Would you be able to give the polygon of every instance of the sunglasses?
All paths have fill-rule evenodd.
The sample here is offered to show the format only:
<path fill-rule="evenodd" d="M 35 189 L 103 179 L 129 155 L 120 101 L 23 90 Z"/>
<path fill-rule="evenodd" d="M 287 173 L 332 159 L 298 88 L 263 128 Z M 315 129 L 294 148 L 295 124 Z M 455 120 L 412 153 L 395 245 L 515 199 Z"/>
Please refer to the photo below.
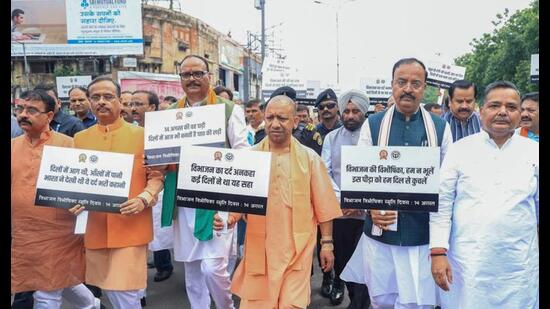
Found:
<path fill-rule="evenodd" d="M 329 103 L 325 105 L 319 105 L 318 108 L 319 110 L 330 109 L 334 108 L 336 105 L 336 103 Z"/>

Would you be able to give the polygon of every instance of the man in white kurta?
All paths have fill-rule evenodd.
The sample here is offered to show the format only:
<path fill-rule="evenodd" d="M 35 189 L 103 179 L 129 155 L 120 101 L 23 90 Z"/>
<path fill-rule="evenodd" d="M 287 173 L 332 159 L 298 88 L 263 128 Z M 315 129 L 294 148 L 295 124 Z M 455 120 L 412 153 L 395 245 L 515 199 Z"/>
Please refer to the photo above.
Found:
<path fill-rule="evenodd" d="M 538 308 L 539 276 L 538 238 L 537 234 L 539 195 L 539 150 L 538 143 L 513 133 L 520 119 L 519 94 L 512 83 L 497 82 L 487 86 L 484 105 L 481 111 L 483 131 L 460 140 L 449 148 L 440 172 L 439 212 L 430 214 L 430 247 L 432 251 L 432 270 L 435 281 L 440 287 L 441 307 L 446 309 L 463 308 Z M 433 254 L 438 249 L 438 254 Z"/>
<path fill-rule="evenodd" d="M 236 259 L 236 234 L 233 229 L 224 234 L 212 233 L 213 229 L 209 228 L 210 236 L 200 241 L 195 235 L 197 231 L 195 228 L 196 216 L 201 211 L 192 208 L 178 207 L 174 223 L 174 260 L 184 262 L 186 290 L 192 309 L 210 308 L 210 295 L 218 308 L 234 308 L 230 290 L 231 259 Z M 210 74 L 204 73 L 209 71 L 208 63 L 203 57 L 191 55 L 184 58 L 181 65 L 182 87 L 187 95 L 169 108 L 190 108 L 207 104 L 226 104 L 226 146 L 236 149 L 249 148 L 244 112 L 240 106 L 215 95 L 210 86 Z M 209 221 L 212 226 L 213 216 Z"/>
<path fill-rule="evenodd" d="M 425 212 L 411 211 L 390 211 L 370 210 L 365 220 L 363 234 L 352 256 L 340 276 L 344 281 L 367 284 L 371 300 L 371 304 L 374 309 L 404 308 L 427 309 L 437 304 L 436 293 L 436 286 L 431 277 L 429 258 L 429 214 Z M 417 146 L 439 147 L 441 160 L 443 158 L 448 146 L 453 142 L 448 124 L 438 116 L 427 112 L 420 104 L 426 85 L 427 72 L 423 63 L 414 58 L 406 58 L 398 61 L 394 66 L 392 85 L 392 92 L 396 102 L 388 110 L 368 116 L 361 129 L 358 145 L 377 146 Z M 381 236 L 371 232 L 379 228 L 383 229 Z M 392 225 L 397 227 L 390 230 Z"/>

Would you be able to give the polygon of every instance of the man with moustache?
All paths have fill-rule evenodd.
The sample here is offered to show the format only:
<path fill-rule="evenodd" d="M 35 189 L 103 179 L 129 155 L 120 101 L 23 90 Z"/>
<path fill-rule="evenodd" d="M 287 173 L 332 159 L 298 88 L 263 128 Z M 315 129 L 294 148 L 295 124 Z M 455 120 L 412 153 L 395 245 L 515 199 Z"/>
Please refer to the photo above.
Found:
<path fill-rule="evenodd" d="M 342 94 L 339 99 L 338 106 L 343 122 L 343 126 L 330 132 L 325 138 L 323 145 L 322 156 L 332 183 L 338 201 L 340 201 L 341 167 L 341 150 L 343 145 L 356 145 L 359 138 L 359 131 L 365 119 L 370 104 L 367 96 L 359 90 L 351 90 Z M 364 210 L 342 209 L 344 216 L 333 220 L 334 253 L 335 257 L 334 266 L 335 274 L 330 299 L 332 305 L 338 305 L 344 300 L 344 283 L 339 276 L 353 253 L 362 234 L 365 214 Z M 370 304 L 368 290 L 366 285 L 347 281 L 346 285 L 350 299 L 349 309 L 368 309 Z"/>
<path fill-rule="evenodd" d="M 184 262 L 186 290 L 192 308 L 210 308 L 210 295 L 218 308 L 225 308 L 229 309 L 234 307 L 230 289 L 230 273 L 237 255 L 237 250 L 236 236 L 233 229 L 224 234 L 214 235 L 213 230 L 213 219 L 216 211 L 181 207 L 175 207 L 176 183 L 176 168 L 174 164 L 166 176 L 166 183 L 164 195 L 163 209 L 174 209 L 174 257 L 176 261 Z M 186 95 L 169 108 L 192 108 L 200 106 L 215 104 L 223 104 L 225 108 L 226 142 L 226 147 L 234 149 L 250 148 L 243 109 L 239 106 L 228 100 L 216 95 L 211 86 L 211 75 L 208 62 L 205 58 L 197 55 L 188 55 L 181 61 L 180 74 L 182 87 Z M 173 199 L 166 199 L 172 195 Z"/>
<path fill-rule="evenodd" d="M 332 89 L 328 88 L 320 93 L 316 99 L 315 106 L 319 112 L 320 122 L 316 127 L 317 132 L 320 134 L 320 139 L 323 140 L 328 133 L 342 126 L 338 112 L 337 103 L 337 97 L 335 93 Z M 331 269 L 331 271 L 327 273 L 323 273 L 323 279 L 321 289 L 321 295 L 330 299 L 332 293 L 334 276 Z M 320 239 L 318 237 L 317 242 L 318 247 L 317 251 L 319 260 L 320 263 L 320 242 L 319 244 Z M 343 290 L 336 293 L 339 294 L 343 294 Z"/>
<path fill-rule="evenodd" d="M 122 118 L 127 122 L 131 124 L 137 125 L 137 122 L 134 121 L 132 113 L 131 108 L 129 105 L 131 101 L 132 96 L 132 92 L 130 91 L 123 91 L 120 97 L 121 111 L 120 113 Z"/>
<path fill-rule="evenodd" d="M 252 99 L 245 104 L 245 116 L 248 123 L 247 128 L 250 134 L 252 143 L 251 142 L 251 146 L 255 144 L 256 139 L 261 140 L 265 135 L 265 125 L 264 121 L 263 108 L 261 105 L 261 101 L 257 99 Z"/>
<path fill-rule="evenodd" d="M 333 266 L 332 219 L 342 216 L 325 167 L 321 159 L 315 152 L 299 143 L 291 134 L 295 123 L 295 104 L 290 98 L 281 95 L 274 97 L 268 102 L 265 113 L 267 137 L 254 148 L 259 151 L 268 151 L 272 153 L 270 181 L 268 199 L 267 212 L 265 216 L 247 215 L 247 228 L 245 242 L 245 254 L 234 275 L 232 285 L 232 291 L 241 298 L 240 308 L 306 308 L 310 301 L 311 288 L 310 283 L 311 268 L 318 223 L 322 236 L 321 265 L 326 272 Z M 227 222 L 228 227 L 232 227 L 243 215 L 230 212 Z M 217 215 L 213 227 L 219 231 L 226 224 Z"/>
<path fill-rule="evenodd" d="M 431 308 L 436 305 L 436 287 L 433 281 L 428 263 L 429 255 L 429 213 L 410 211 L 390 211 L 370 210 L 366 216 L 363 233 L 355 251 L 342 273 L 341 278 L 348 282 L 365 283 L 368 287 L 373 309 L 382 308 Z M 415 58 L 404 58 L 395 63 L 392 72 L 392 95 L 396 103 L 387 110 L 369 116 L 362 126 L 358 145 L 389 146 L 418 146 L 439 147 L 441 161 L 452 141 L 450 129 L 444 120 L 420 107 L 420 102 L 424 94 L 428 73 L 423 63 Z M 397 231 L 388 228 L 397 221 Z M 376 233 L 379 228 L 383 233 Z"/>
<path fill-rule="evenodd" d="M 153 209 L 153 219 L 154 237 L 153 242 L 149 243 L 149 247 L 153 252 L 153 264 L 157 271 L 154 277 L 154 281 L 158 282 L 166 280 L 170 277 L 173 271 L 173 266 L 171 260 L 171 256 L 169 248 L 165 248 L 165 246 L 173 247 L 172 232 L 172 227 L 160 227 L 162 207 L 162 192 L 160 192 L 158 198 L 160 205 L 156 205 Z M 145 123 L 145 113 L 158 110 L 159 106 L 159 99 L 156 93 L 145 90 L 134 91 L 129 105 L 132 111 L 132 115 L 134 119 L 140 127 L 144 127 Z M 162 249 L 154 250 L 152 249 L 162 247 Z"/>
<path fill-rule="evenodd" d="M 43 90 L 34 90 L 25 94 L 25 99 L 14 106 L 18 122 L 25 134 L 11 140 L 11 283 L 11 291 L 17 295 L 12 308 L 21 308 L 25 295 L 30 296 L 31 300 L 29 304 L 32 308 L 32 296 L 34 296 L 34 308 L 61 308 L 62 296 L 78 308 L 96 308 L 99 304 L 99 299 L 95 299 L 93 295 L 84 285 L 85 262 L 82 235 L 74 235 L 75 218 L 62 209 L 35 206 L 36 184 L 44 146 L 73 147 L 73 138 L 51 130 L 49 124 L 54 117 L 56 101 Z"/>
<path fill-rule="evenodd" d="M 432 272 L 434 280 L 440 288 L 441 306 L 448 309 L 469 308 L 539 308 L 539 261 L 538 218 L 539 196 L 539 146 L 536 142 L 513 133 L 521 118 L 519 90 L 512 83 L 505 81 L 498 81 L 486 86 L 484 103 L 481 109 L 482 132 L 462 139 L 450 146 L 440 171 L 439 211 L 430 214 L 430 240 Z"/>
<path fill-rule="evenodd" d="M 443 119 L 448 122 L 452 133 L 453 141 L 454 143 L 464 137 L 480 132 L 481 126 L 479 115 L 475 110 L 476 104 L 476 96 L 477 92 L 475 84 L 466 80 L 456 80 L 451 86 L 449 90 L 449 111 L 442 116 Z"/>
<path fill-rule="evenodd" d="M 342 123 L 338 114 L 337 101 L 337 97 L 332 89 L 328 88 L 319 94 L 315 102 L 315 106 L 318 110 L 320 114 L 321 119 L 320 123 L 316 127 L 317 131 L 321 134 L 322 139 L 331 131 L 338 128 L 342 126 Z"/>
<path fill-rule="evenodd" d="M 296 112 L 299 119 L 300 124 L 307 125 L 312 123 L 312 120 L 309 114 L 309 110 L 307 106 L 302 104 L 298 104 L 297 107 L 297 112 Z"/>
<path fill-rule="evenodd" d="M 85 129 L 84 125 L 80 119 L 70 115 L 64 113 L 61 109 L 61 101 L 59 100 L 56 88 L 52 85 L 43 84 L 39 84 L 33 89 L 38 90 L 42 90 L 49 94 L 56 102 L 54 118 L 52 120 L 50 124 L 51 128 L 55 131 L 66 135 L 72 137 L 78 132 Z"/>
<path fill-rule="evenodd" d="M 144 127 L 145 116 L 145 112 L 155 111 L 158 110 L 159 104 L 159 99 L 157 95 L 153 92 L 145 90 L 137 90 L 132 93 L 132 96 L 129 105 L 133 119 L 140 127 Z"/>
<path fill-rule="evenodd" d="M 70 105 L 70 109 L 75 112 L 75 114 L 82 122 L 87 129 L 97 123 L 96 117 L 92 112 L 90 108 L 90 103 L 86 95 L 86 88 L 77 86 L 70 89 L 68 93 Z"/>
<path fill-rule="evenodd" d="M 521 120 L 519 125 L 520 127 L 515 131 L 522 136 L 527 137 L 539 143 L 539 97 L 538 92 L 532 92 L 524 95 L 521 100 Z"/>
<path fill-rule="evenodd" d="M 99 123 L 77 134 L 74 139 L 76 148 L 133 154 L 133 166 L 128 200 L 120 205 L 120 213 L 110 213 L 93 211 L 89 213 L 84 241 L 86 249 L 86 282 L 102 289 L 115 309 L 141 308 L 140 300 L 141 296 L 140 290 L 146 289 L 147 277 L 147 245 L 153 238 L 151 206 L 155 204 L 158 194 L 163 188 L 164 176 L 162 170 L 143 167 L 144 137 L 143 128 L 128 123 L 121 118 L 120 85 L 109 77 L 98 77 L 89 84 L 87 94 Z M 77 215 L 86 208 L 81 205 L 75 205 L 70 211 Z"/>

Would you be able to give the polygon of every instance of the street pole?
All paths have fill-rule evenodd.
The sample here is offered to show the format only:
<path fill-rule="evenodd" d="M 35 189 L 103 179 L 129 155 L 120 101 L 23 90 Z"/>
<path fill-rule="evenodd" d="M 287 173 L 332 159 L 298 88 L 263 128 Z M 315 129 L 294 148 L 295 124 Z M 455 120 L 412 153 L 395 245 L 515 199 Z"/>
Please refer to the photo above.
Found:
<path fill-rule="evenodd" d="M 260 0 L 261 6 L 261 34 L 262 38 L 261 39 L 261 53 L 262 67 L 264 62 L 265 56 L 265 0 Z"/>
<path fill-rule="evenodd" d="M 25 90 L 29 90 L 30 89 L 30 85 L 29 72 L 27 58 L 26 54 L 25 43 L 19 42 L 18 43 L 22 44 L 24 60 L 24 68 L 26 79 L 27 89 Z"/>

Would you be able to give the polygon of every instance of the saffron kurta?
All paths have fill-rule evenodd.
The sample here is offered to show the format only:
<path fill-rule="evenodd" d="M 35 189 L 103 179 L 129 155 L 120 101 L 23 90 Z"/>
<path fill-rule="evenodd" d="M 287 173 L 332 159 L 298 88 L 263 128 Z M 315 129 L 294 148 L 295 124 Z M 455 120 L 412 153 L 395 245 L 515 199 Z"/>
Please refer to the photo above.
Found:
<path fill-rule="evenodd" d="M 310 281 L 313 251 L 316 243 L 317 223 L 329 221 L 342 215 L 338 202 L 336 198 L 326 169 L 320 157 L 312 150 L 303 146 L 292 137 L 290 153 L 273 154 L 272 160 L 268 201 L 266 216 L 248 215 L 244 259 L 239 265 L 233 277 L 232 292 L 241 297 L 241 308 L 278 308 L 289 304 L 303 309 L 310 303 Z M 262 151 L 269 151 L 268 137 L 255 148 Z"/>
<path fill-rule="evenodd" d="M 89 213 L 85 237 L 86 256 L 87 260 L 86 282 L 105 289 L 118 290 L 129 290 L 145 288 L 146 284 L 146 263 L 140 263 L 135 267 L 125 259 L 132 257 L 137 261 L 146 260 L 146 251 L 147 245 L 153 238 L 152 214 L 150 206 L 137 215 L 125 215 L 93 211 Z M 148 172 L 143 165 L 144 139 L 144 133 L 143 128 L 126 123 L 122 118 L 118 118 L 113 124 L 106 126 L 97 124 L 76 134 L 74 140 L 76 148 L 133 154 L 134 158 L 129 197 L 130 199 L 139 196 L 144 197 L 152 206 L 156 201 L 158 193 L 162 190 L 164 178 L 162 173 L 152 170 Z M 126 278 L 122 282 L 119 277 Z M 115 250 L 122 248 L 129 250 Z"/>
<path fill-rule="evenodd" d="M 83 282 L 85 269 L 83 237 L 74 233 L 75 217 L 65 209 L 61 209 L 35 206 L 36 184 L 44 145 L 64 147 L 73 147 L 73 140 L 68 136 L 52 131 L 42 133 L 39 143 L 33 146 L 27 136 L 23 135 L 11 140 L 11 199 L 12 231 L 11 254 L 11 293 L 38 290 L 48 291 L 73 286 Z"/>

